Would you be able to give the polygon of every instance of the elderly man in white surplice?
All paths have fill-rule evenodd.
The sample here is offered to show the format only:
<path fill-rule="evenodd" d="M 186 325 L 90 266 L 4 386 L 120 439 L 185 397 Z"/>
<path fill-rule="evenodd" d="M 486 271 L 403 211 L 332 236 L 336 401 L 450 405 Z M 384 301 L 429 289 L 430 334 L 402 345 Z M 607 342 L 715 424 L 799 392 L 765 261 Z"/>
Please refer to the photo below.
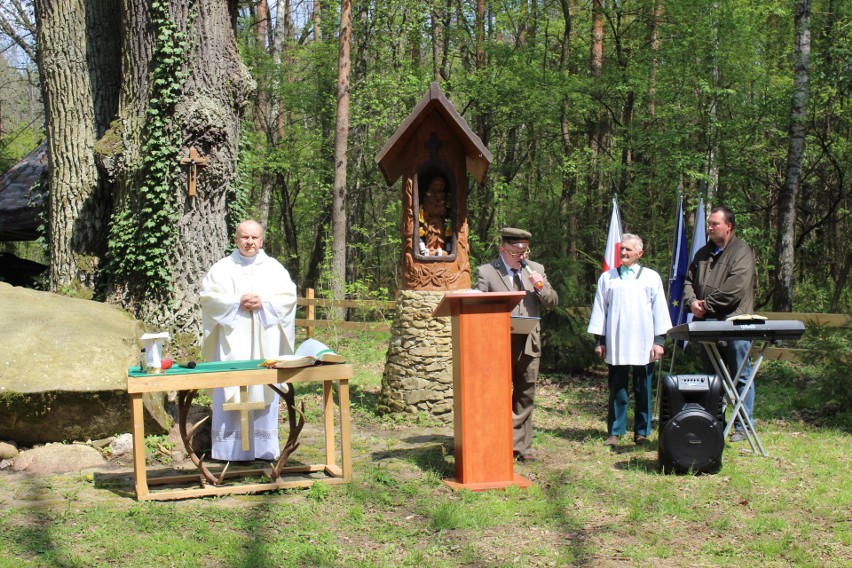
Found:
<path fill-rule="evenodd" d="M 294 352 L 295 330 L 296 287 L 285 268 L 263 252 L 263 229 L 257 221 L 248 220 L 241 223 L 236 230 L 236 251 L 214 264 L 202 281 L 201 300 L 203 327 L 203 355 L 207 361 L 245 360 L 269 358 Z M 238 386 L 214 390 L 212 421 L 212 458 L 220 460 L 241 461 L 276 459 L 280 452 L 278 433 L 278 395 L 266 386 L 256 385 L 247 388 L 247 400 L 238 400 L 241 394 Z M 240 412 L 223 410 L 223 403 L 251 403 L 260 408 L 252 412 L 252 419 L 248 421 L 250 446 L 248 450 L 243 448 Z"/>

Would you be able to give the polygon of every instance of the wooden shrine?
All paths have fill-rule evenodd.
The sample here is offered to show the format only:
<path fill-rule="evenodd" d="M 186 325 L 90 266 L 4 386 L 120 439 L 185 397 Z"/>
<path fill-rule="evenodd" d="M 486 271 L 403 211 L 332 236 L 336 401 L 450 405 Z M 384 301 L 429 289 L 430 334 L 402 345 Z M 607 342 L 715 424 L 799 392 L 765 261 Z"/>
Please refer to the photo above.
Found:
<path fill-rule="evenodd" d="M 445 290 L 468 289 L 471 285 L 471 271 L 469 260 L 467 205 L 467 173 L 481 183 L 485 178 L 492 156 L 434 82 L 420 102 L 384 146 L 375 159 L 389 186 L 402 177 L 402 288 L 408 290 Z"/>

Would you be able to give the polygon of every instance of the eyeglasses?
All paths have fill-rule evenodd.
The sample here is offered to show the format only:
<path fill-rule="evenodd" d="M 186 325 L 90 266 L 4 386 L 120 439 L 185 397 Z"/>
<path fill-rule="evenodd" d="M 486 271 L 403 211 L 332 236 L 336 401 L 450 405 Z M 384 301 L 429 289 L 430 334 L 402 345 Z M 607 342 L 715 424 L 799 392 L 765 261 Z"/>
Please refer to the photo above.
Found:
<path fill-rule="evenodd" d="M 507 249 L 506 251 L 509 255 L 513 257 L 513 258 L 521 256 L 528 256 L 530 253 L 530 249 L 527 249 L 521 252 L 515 253 L 510 250 Z"/>

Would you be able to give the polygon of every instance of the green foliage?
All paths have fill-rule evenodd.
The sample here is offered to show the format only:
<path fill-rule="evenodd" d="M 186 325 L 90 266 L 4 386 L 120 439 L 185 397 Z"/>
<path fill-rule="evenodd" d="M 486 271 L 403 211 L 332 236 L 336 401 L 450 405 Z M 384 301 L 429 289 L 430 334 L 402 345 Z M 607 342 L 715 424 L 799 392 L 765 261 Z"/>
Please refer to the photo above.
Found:
<path fill-rule="evenodd" d="M 158 462 L 166 464 L 171 463 L 171 457 L 170 453 L 174 446 L 174 444 L 168 440 L 168 436 L 164 435 L 150 435 L 145 437 L 146 462 L 150 463 L 154 463 Z"/>
<path fill-rule="evenodd" d="M 807 332 L 799 342 L 799 347 L 808 350 L 803 357 L 807 366 L 803 371 L 803 396 L 797 399 L 797 404 L 801 409 L 842 427 L 848 431 L 852 430 L 852 375 L 849 370 L 852 363 L 852 330 L 848 325 L 844 328 L 831 328 L 824 326 L 809 326 Z"/>
<path fill-rule="evenodd" d="M 306 493 L 306 498 L 316 501 L 325 501 L 330 496 L 331 490 L 330 486 L 328 484 L 321 482 L 316 482 L 309 487 Z"/>
<path fill-rule="evenodd" d="M 44 137 L 44 133 L 28 125 L 16 125 L 9 129 L 7 134 L 0 135 L 0 173 L 5 172 L 14 165 L 29 152 L 36 148 Z"/>
<path fill-rule="evenodd" d="M 151 20 L 155 39 L 152 57 L 148 103 L 142 135 L 138 193 L 118 205 L 111 222 L 107 256 L 109 273 L 141 291 L 157 292 L 164 295 L 170 288 L 171 282 L 168 263 L 161 260 L 171 254 L 175 238 L 177 182 L 177 173 L 174 162 L 180 147 L 180 129 L 174 122 L 174 110 L 188 74 L 184 61 L 189 44 L 188 35 L 169 19 L 168 2 L 157 0 L 151 3 Z"/>
<path fill-rule="evenodd" d="M 647 264 L 668 276 L 678 185 L 683 181 L 690 230 L 699 193 L 712 189 L 712 205 L 723 203 L 737 211 L 740 234 L 757 252 L 757 295 L 759 303 L 770 296 L 775 259 L 777 230 L 772 209 L 784 174 L 792 82 L 793 16 L 791 4 L 776 0 L 760 3 L 739 0 L 713 5 L 689 1 L 667 5 L 662 19 L 653 14 L 653 3 L 634 1 L 601 4 L 605 23 L 601 76 L 590 74 L 588 48 L 591 11 L 587 5 L 571 10 L 569 23 L 557 4 L 542 5 L 533 13 L 528 3 L 505 3 L 490 8 L 483 44 L 477 44 L 474 11 L 450 10 L 444 15 L 438 52 L 447 49 L 447 61 L 432 61 L 433 36 L 431 8 L 411 0 L 393 0 L 355 17 L 353 33 L 347 208 L 347 281 L 370 294 L 398 288 L 400 245 L 399 183 L 388 189 L 373 160 L 421 98 L 442 65 L 441 89 L 494 156 L 484 185 L 467 180 L 472 267 L 491 259 L 497 228 L 517 224 L 533 231 L 535 258 L 544 263 L 565 307 L 590 304 L 606 238 L 610 198 L 617 193 L 626 229 L 644 236 Z M 267 250 L 284 261 L 301 286 L 328 288 L 328 278 L 322 275 L 330 220 L 336 92 L 336 19 L 325 12 L 322 38 L 303 39 L 304 30 L 276 30 L 276 48 L 256 40 L 252 20 L 241 20 L 240 49 L 268 103 L 244 125 L 247 150 L 240 156 L 241 179 L 249 208 L 255 207 L 262 183 L 273 186 Z M 813 105 L 797 227 L 797 297 L 808 303 L 819 298 L 819 309 L 831 308 L 833 284 L 839 282 L 846 259 L 840 236 L 849 233 L 849 194 L 844 172 L 850 171 L 849 79 L 844 66 L 849 50 L 847 18 L 831 11 L 823 0 L 814 7 L 811 88 Z M 566 350 L 576 347 L 560 339 Z"/>

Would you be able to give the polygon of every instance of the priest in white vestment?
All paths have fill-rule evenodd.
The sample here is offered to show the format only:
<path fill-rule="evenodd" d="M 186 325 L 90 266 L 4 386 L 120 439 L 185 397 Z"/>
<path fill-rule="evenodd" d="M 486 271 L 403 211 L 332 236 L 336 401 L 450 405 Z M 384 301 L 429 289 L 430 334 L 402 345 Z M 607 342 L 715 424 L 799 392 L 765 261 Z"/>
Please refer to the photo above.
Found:
<path fill-rule="evenodd" d="M 200 297 L 203 325 L 203 356 L 208 361 L 248 360 L 269 358 L 294 352 L 295 332 L 296 288 L 287 270 L 277 261 L 263 252 L 263 229 L 257 221 L 247 220 L 238 225 L 235 238 L 237 248 L 227 257 L 217 262 L 204 277 Z M 278 433 L 278 394 L 263 385 L 254 385 L 247 388 L 248 400 L 240 400 L 240 387 L 216 388 L 213 394 L 212 423 L 212 458 L 220 460 L 243 461 L 276 459 L 280 452 Z M 263 409 L 250 411 L 249 431 L 250 449 L 243 450 L 240 411 L 223 411 L 223 403 L 261 402 L 267 403 Z"/>
<path fill-rule="evenodd" d="M 595 351 L 609 366 L 609 392 L 606 445 L 612 447 L 618 445 L 619 437 L 627 433 L 628 381 L 632 370 L 635 402 L 634 441 L 637 445 L 647 444 L 651 430 L 652 380 L 656 361 L 662 358 L 666 333 L 672 326 L 661 278 L 657 272 L 638 264 L 643 254 L 643 242 L 637 235 L 628 233 L 623 235 L 620 256 L 622 265 L 599 276 L 588 332 L 596 336 L 597 343 Z"/>

